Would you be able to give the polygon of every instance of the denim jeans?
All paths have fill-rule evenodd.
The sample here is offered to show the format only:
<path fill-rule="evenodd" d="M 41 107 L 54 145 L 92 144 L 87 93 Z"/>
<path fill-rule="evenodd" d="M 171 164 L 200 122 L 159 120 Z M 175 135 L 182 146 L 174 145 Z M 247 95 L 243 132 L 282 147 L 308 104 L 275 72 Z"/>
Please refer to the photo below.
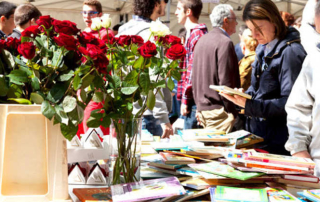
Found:
<path fill-rule="evenodd" d="M 143 116 L 142 123 L 142 129 L 146 129 L 152 134 L 155 136 L 162 136 L 163 131 L 159 120 L 157 119 L 152 115 L 145 115 L 147 116 Z"/>
<path fill-rule="evenodd" d="M 191 106 L 190 113 L 183 117 L 185 121 L 184 124 L 184 129 L 203 128 L 201 126 L 197 124 L 196 113 L 197 108 L 195 104 Z"/>

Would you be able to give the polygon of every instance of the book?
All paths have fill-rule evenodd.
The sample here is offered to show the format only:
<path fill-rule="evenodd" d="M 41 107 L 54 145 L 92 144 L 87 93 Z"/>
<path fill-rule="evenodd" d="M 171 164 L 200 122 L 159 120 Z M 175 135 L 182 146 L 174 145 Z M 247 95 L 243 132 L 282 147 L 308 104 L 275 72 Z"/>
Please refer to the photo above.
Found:
<path fill-rule="evenodd" d="M 287 191 L 279 188 L 273 188 L 267 187 L 266 189 L 269 200 L 269 202 L 299 202 L 301 201 L 294 196 L 292 195 Z"/>
<path fill-rule="evenodd" d="M 299 195 L 304 197 L 309 200 L 313 202 L 320 202 L 320 199 L 312 195 L 307 192 L 306 191 L 306 190 L 302 192 L 297 192 L 298 195 L 299 193 Z"/>
<path fill-rule="evenodd" d="M 269 169 L 278 170 L 291 171 L 305 173 L 313 173 L 313 171 L 306 167 L 290 166 L 291 165 L 280 164 L 268 163 L 260 162 L 250 161 L 246 160 L 245 163 L 246 167 L 264 168 Z"/>
<path fill-rule="evenodd" d="M 286 179 L 299 181 L 308 182 L 312 182 L 317 183 L 319 182 L 319 178 L 317 176 L 311 175 L 295 175 L 289 174 L 285 174 L 281 176 L 283 177 L 281 178 Z"/>
<path fill-rule="evenodd" d="M 187 166 L 185 167 L 183 167 L 176 170 L 176 173 L 183 175 L 193 176 L 196 177 L 201 176 L 198 172 L 191 168 Z"/>
<path fill-rule="evenodd" d="M 276 182 L 285 184 L 290 185 L 300 186 L 307 187 L 315 189 L 320 189 L 320 183 L 305 182 L 293 180 L 284 179 L 280 178 L 275 179 Z"/>
<path fill-rule="evenodd" d="M 234 95 L 235 94 L 243 97 L 248 99 L 252 99 L 252 96 L 248 94 L 240 92 L 231 88 L 227 86 L 222 85 L 222 86 L 215 85 L 211 85 L 208 87 L 219 92 L 223 92 L 230 95 Z"/>
<path fill-rule="evenodd" d="M 200 160 L 207 161 L 211 162 L 211 160 L 196 156 L 186 154 L 186 152 L 182 152 L 170 151 L 165 151 L 165 152 L 173 155 L 182 156 L 186 157 Z"/>
<path fill-rule="evenodd" d="M 182 195 L 186 193 L 185 189 L 181 185 L 179 181 L 176 177 L 169 177 L 167 178 L 155 179 L 151 180 L 147 180 L 139 182 L 128 183 L 116 185 L 111 185 L 112 200 L 115 202 L 124 202 L 139 201 L 148 200 L 167 197 L 177 195 Z"/>
<path fill-rule="evenodd" d="M 184 166 L 185 165 L 177 164 L 167 164 L 162 160 L 158 161 L 150 162 L 147 164 L 150 166 L 162 168 L 167 169 L 175 170 Z"/>
<path fill-rule="evenodd" d="M 253 134 L 249 134 L 249 135 L 244 137 L 238 138 L 236 139 L 235 148 L 238 149 L 248 147 L 253 145 L 264 141 L 264 139 L 263 138 Z"/>
<path fill-rule="evenodd" d="M 215 202 L 216 201 L 215 198 L 215 189 L 217 188 L 213 187 L 210 187 L 209 190 L 210 192 L 211 202 Z"/>
<path fill-rule="evenodd" d="M 210 129 L 183 129 L 185 130 L 180 130 L 178 131 L 178 135 L 183 136 L 195 135 L 199 136 L 203 135 L 201 136 L 210 135 L 222 135 L 222 136 L 226 134 L 225 131 L 216 130 Z"/>
<path fill-rule="evenodd" d="M 303 191 L 315 197 L 319 200 L 320 200 L 320 189 L 315 189 L 311 190 L 305 190 Z"/>
<path fill-rule="evenodd" d="M 229 138 L 223 136 L 217 135 L 191 135 L 189 136 L 183 136 L 184 141 L 193 141 L 208 142 L 212 142 L 225 143 L 229 143 Z"/>
<path fill-rule="evenodd" d="M 230 201 L 235 202 L 269 202 L 268 198 L 267 193 L 265 189 L 255 189 L 243 188 L 233 187 L 221 186 L 217 186 L 215 192 L 215 201 L 218 202 L 226 202 Z"/>
<path fill-rule="evenodd" d="M 110 188 L 75 188 L 74 187 L 73 192 L 78 198 L 81 202 L 94 202 L 92 201 L 98 202 L 107 201 L 111 202 L 112 200 L 112 198 Z"/>
<path fill-rule="evenodd" d="M 149 167 L 143 166 L 141 166 L 141 169 L 140 174 L 141 178 L 145 179 L 156 178 L 171 177 L 172 175 L 164 173 L 155 169 Z"/>
<path fill-rule="evenodd" d="M 163 152 L 158 153 L 162 156 L 165 163 L 166 164 L 181 164 L 185 165 L 191 163 L 195 163 L 195 160 L 192 158 L 181 156 L 179 156 Z"/>
<path fill-rule="evenodd" d="M 230 166 L 219 162 L 209 162 L 211 163 L 197 164 L 188 164 L 191 168 L 202 171 L 219 175 L 231 178 L 233 178 L 241 180 L 247 180 L 251 178 L 256 177 L 263 175 L 264 175 L 264 173 L 252 172 L 244 172 L 237 170 Z"/>
<path fill-rule="evenodd" d="M 308 158 L 297 157 L 291 156 L 282 155 L 272 154 L 263 153 L 255 152 L 257 153 L 253 153 L 249 156 L 245 158 L 247 160 L 260 162 L 269 163 L 280 164 L 285 165 L 289 165 L 301 167 L 313 168 L 316 166 L 315 165 L 314 161 Z"/>
<path fill-rule="evenodd" d="M 148 167 L 154 170 L 164 173 L 172 175 L 179 175 L 176 171 L 176 170 L 167 169 L 163 168 L 156 167 L 148 165 Z"/>

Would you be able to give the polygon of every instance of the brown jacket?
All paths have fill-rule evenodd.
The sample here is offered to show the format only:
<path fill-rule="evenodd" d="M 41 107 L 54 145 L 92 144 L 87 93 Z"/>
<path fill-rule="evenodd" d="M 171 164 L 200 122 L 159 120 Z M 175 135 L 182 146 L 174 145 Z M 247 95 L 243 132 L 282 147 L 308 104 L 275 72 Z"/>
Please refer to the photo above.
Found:
<path fill-rule="evenodd" d="M 224 107 L 226 112 L 231 113 L 236 116 L 237 113 L 234 104 L 221 96 L 215 91 L 209 88 L 209 85 L 224 85 L 233 88 L 240 88 L 240 81 L 238 63 L 233 44 L 230 38 L 219 28 L 217 26 L 207 34 L 201 37 L 196 46 L 194 52 L 193 71 L 192 76 L 193 90 L 193 94 L 197 109 L 199 111 L 218 109 Z"/>
<path fill-rule="evenodd" d="M 250 87 L 251 83 L 251 78 L 252 68 L 251 64 L 254 62 L 256 54 L 255 55 L 255 51 L 253 51 L 246 55 L 239 61 L 239 71 L 241 84 L 241 88 L 245 89 L 243 90 L 245 91 Z"/>

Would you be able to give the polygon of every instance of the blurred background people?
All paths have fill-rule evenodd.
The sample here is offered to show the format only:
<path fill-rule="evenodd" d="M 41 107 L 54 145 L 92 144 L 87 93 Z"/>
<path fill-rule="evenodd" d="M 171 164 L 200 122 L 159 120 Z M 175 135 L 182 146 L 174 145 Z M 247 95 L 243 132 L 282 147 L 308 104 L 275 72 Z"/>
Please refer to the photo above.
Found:
<path fill-rule="evenodd" d="M 242 35 L 244 30 L 248 28 L 246 25 L 241 25 L 239 28 L 239 34 L 238 32 L 239 40 L 239 44 L 238 42 L 235 46 L 235 51 L 237 56 L 238 62 L 244 57 L 244 55 L 242 51 L 241 44 L 243 40 L 242 39 Z"/>
<path fill-rule="evenodd" d="M 284 22 L 287 27 L 290 26 L 292 26 L 294 24 L 295 20 L 294 16 L 293 15 L 289 13 L 284 11 L 280 11 L 280 14 Z"/>
<path fill-rule="evenodd" d="M 245 6 L 243 13 L 243 19 L 252 33 L 253 38 L 257 40 L 259 44 L 256 50 L 256 59 L 252 65 L 252 71 L 251 84 L 249 88 L 246 92 L 252 96 L 252 99 L 247 99 L 236 95 L 232 96 L 224 93 L 222 95 L 244 109 L 244 113 L 247 117 L 246 124 L 246 129 L 251 132 L 264 138 L 264 142 L 260 143 L 256 147 L 275 154 L 289 154 L 284 145 L 288 138 L 288 129 L 286 125 L 286 121 L 287 115 L 285 109 L 285 105 L 290 94 L 293 85 L 300 72 L 306 53 L 300 42 L 299 32 L 295 29 L 291 27 L 286 27 L 275 4 L 270 0 L 250 0 Z"/>
<path fill-rule="evenodd" d="M 12 33 L 14 28 L 15 28 L 14 19 L 14 14 L 16 7 L 16 5 L 12 3 L 6 1 L 2 1 L 1 3 L 0 1 L 0 39 L 2 39 L 6 38 Z"/>
<path fill-rule="evenodd" d="M 38 20 L 40 16 L 42 16 L 41 12 L 33 5 L 29 3 L 25 4 L 22 4 L 17 7 L 14 13 L 14 22 L 16 26 L 16 27 L 13 31 L 13 33 L 9 36 L 15 38 L 20 39 L 21 35 L 22 30 L 23 31 L 30 26 L 34 25 L 38 25 L 36 23 L 37 18 Z"/>
<path fill-rule="evenodd" d="M 210 85 L 224 85 L 233 88 L 240 87 L 239 71 L 237 59 L 235 52 L 233 43 L 229 37 L 236 32 L 237 19 L 232 7 L 228 4 L 218 4 L 212 11 L 210 18 L 212 23 L 213 29 L 199 40 L 194 52 L 194 67 L 192 76 L 193 88 L 193 93 L 197 109 L 197 119 L 204 128 L 219 130 L 230 132 L 232 129 L 237 115 L 237 111 L 234 104 L 221 96 L 215 91 L 209 88 Z"/>
<path fill-rule="evenodd" d="M 240 76 L 241 88 L 245 91 L 248 89 L 251 84 L 252 63 L 254 62 L 256 55 L 255 50 L 258 45 L 258 41 L 254 38 L 252 37 L 252 33 L 250 29 L 246 28 L 248 29 L 245 29 L 242 35 L 242 42 L 241 46 L 244 56 L 239 62 L 239 72 Z"/>

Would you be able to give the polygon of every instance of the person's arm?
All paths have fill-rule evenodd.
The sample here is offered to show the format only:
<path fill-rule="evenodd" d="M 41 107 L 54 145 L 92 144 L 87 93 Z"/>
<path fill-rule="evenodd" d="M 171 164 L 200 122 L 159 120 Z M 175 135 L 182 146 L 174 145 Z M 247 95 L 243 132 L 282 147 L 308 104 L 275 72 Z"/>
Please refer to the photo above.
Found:
<path fill-rule="evenodd" d="M 300 72 L 305 56 L 305 53 L 301 45 L 294 44 L 290 46 L 292 47 L 287 47 L 283 53 L 281 66 L 280 71 L 277 78 L 280 84 L 280 94 L 279 98 L 270 99 L 266 100 L 257 99 L 247 100 L 245 104 L 245 115 L 254 117 L 269 118 L 279 116 L 286 116 L 285 106 L 293 85 Z M 269 85 L 267 84 L 260 84 L 263 85 Z"/>
<path fill-rule="evenodd" d="M 312 66 L 312 62 L 308 56 L 303 64 L 303 68 L 300 74 L 295 83 L 285 108 L 287 113 L 287 124 L 289 132 L 289 137 L 287 142 L 284 147 L 294 156 L 309 157 L 308 148 L 311 142 L 312 137 L 310 133 L 311 129 L 313 126 L 313 120 L 312 111 L 315 99 L 310 91 L 310 83 L 312 86 L 312 68 L 317 68 L 316 64 Z"/>

